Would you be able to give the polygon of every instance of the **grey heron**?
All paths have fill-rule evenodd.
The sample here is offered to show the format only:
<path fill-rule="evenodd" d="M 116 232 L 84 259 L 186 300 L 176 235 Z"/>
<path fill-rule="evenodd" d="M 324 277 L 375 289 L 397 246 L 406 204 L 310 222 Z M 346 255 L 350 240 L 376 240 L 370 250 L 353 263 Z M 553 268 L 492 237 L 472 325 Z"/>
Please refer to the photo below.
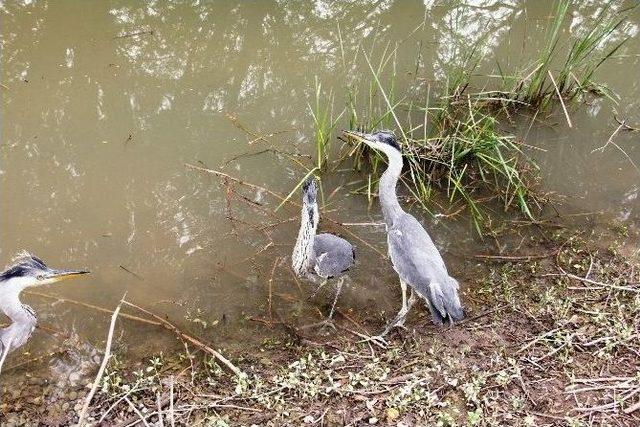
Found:
<path fill-rule="evenodd" d="M 76 277 L 89 273 L 84 270 L 60 270 L 47 267 L 41 259 L 23 250 L 16 255 L 9 266 L 0 275 L 0 309 L 13 322 L 7 327 L 0 329 L 0 361 L 4 361 L 7 354 L 22 346 L 27 342 L 37 323 L 37 318 L 33 309 L 20 301 L 20 294 L 24 289 L 55 283 L 67 279 Z"/>
<path fill-rule="evenodd" d="M 371 134 L 349 131 L 343 131 L 346 135 L 362 142 L 371 148 L 385 154 L 388 160 L 388 167 L 380 178 L 378 194 L 387 231 L 388 252 L 394 268 L 400 279 L 402 294 L 402 307 L 394 319 L 389 324 L 381 335 L 385 335 L 395 327 L 402 327 L 410 310 L 416 299 L 415 292 L 425 301 L 431 314 L 433 323 L 440 326 L 445 321 L 452 323 L 463 318 L 464 314 L 458 295 L 459 285 L 456 279 L 450 276 L 439 252 L 428 233 L 416 218 L 402 209 L 397 198 L 396 186 L 403 168 L 402 152 L 394 134 L 387 131 L 381 131 Z M 407 286 L 411 289 L 410 299 L 406 297 Z"/>
<path fill-rule="evenodd" d="M 319 278 L 322 282 L 317 288 L 314 294 L 331 279 L 338 278 L 337 288 L 328 319 L 329 323 L 332 318 L 338 298 L 341 292 L 346 272 L 355 264 L 355 251 L 353 246 L 343 238 L 327 233 L 316 234 L 320 218 L 317 200 L 317 184 L 314 178 L 308 178 L 302 186 L 302 199 L 301 222 L 297 238 L 292 255 L 292 267 L 297 276 L 316 282 Z"/>

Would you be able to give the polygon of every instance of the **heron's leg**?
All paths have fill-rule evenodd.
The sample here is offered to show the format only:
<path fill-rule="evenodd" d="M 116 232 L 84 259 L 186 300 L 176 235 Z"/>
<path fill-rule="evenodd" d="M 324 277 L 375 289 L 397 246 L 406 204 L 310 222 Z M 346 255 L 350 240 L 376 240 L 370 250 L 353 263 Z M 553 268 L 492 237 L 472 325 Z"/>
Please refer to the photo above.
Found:
<path fill-rule="evenodd" d="M 341 277 L 338 281 L 336 285 L 334 290 L 335 294 L 331 308 L 330 312 L 327 318 L 319 322 L 314 323 L 301 326 L 299 329 L 303 330 L 318 327 L 322 329 L 329 327 L 335 330 L 336 328 L 333 321 L 333 317 L 339 296 L 340 296 L 344 282 L 344 277 Z M 329 281 L 326 278 L 319 288 L 325 285 Z M 311 298 L 317 293 L 317 289 L 312 296 Z"/>
<path fill-rule="evenodd" d="M 411 293 L 408 301 L 406 295 L 407 288 L 407 284 L 401 280 L 402 298 L 402 306 L 400 310 L 397 314 L 395 318 L 389 323 L 381 335 L 383 336 L 389 333 L 393 328 L 398 327 L 403 327 L 407 316 L 410 310 L 414 304 L 416 300 L 415 294 L 413 289 L 411 289 Z"/>
<path fill-rule="evenodd" d="M 335 296 L 332 305 L 328 318 L 328 320 L 332 320 L 333 316 L 338 299 L 341 293 L 344 281 L 344 277 L 341 277 L 338 282 L 337 285 L 335 292 Z"/>
<path fill-rule="evenodd" d="M 315 297 L 318 293 L 328 282 L 328 278 L 324 278 L 314 291 L 308 298 L 309 299 L 311 299 Z"/>

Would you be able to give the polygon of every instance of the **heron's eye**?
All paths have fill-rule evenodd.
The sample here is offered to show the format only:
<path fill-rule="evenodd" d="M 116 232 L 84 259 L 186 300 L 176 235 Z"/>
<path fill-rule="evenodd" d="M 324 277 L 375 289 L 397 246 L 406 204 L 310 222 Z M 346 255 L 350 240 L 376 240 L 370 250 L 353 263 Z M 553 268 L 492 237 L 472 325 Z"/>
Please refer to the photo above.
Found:
<path fill-rule="evenodd" d="M 45 276 L 44 278 L 44 275 L 37 275 L 37 280 L 42 281 L 40 280 L 44 280 Z"/>

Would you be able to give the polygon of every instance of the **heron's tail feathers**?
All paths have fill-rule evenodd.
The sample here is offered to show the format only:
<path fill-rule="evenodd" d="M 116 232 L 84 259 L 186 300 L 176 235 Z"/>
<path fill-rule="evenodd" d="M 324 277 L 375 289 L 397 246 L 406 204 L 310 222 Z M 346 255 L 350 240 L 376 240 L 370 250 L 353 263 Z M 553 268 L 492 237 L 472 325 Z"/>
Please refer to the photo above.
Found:
<path fill-rule="evenodd" d="M 439 283 L 434 281 L 430 283 L 430 294 L 428 299 L 434 322 L 441 325 L 447 318 L 451 322 L 460 321 L 464 316 L 464 311 L 461 305 L 458 293 L 459 285 L 455 278 L 449 277 L 447 283 Z"/>

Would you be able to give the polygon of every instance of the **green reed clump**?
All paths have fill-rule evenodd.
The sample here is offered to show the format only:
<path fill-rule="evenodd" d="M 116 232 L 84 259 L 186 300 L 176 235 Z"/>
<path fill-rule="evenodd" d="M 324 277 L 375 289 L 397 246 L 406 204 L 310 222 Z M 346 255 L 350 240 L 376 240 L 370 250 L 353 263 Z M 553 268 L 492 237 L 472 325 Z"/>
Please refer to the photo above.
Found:
<path fill-rule="evenodd" d="M 349 123 L 350 127 L 365 131 L 373 131 L 383 128 L 395 128 L 398 139 L 403 147 L 406 171 L 402 179 L 414 200 L 426 209 L 433 194 L 433 186 L 444 188 L 452 205 L 461 201 L 466 204 L 476 229 L 481 235 L 483 223 L 487 219 L 482 201 L 499 198 L 506 210 L 516 204 L 527 216 L 532 217 L 530 206 L 532 198 L 531 184 L 533 180 L 530 173 L 536 168 L 532 161 L 524 156 L 515 137 L 501 129 L 494 110 L 486 106 L 491 97 L 472 97 L 466 94 L 473 72 L 479 64 L 475 47 L 465 58 L 461 67 L 451 72 L 450 77 L 435 105 L 430 105 L 430 92 L 420 104 L 408 95 L 400 97 L 396 94 L 396 66 L 393 51 L 383 50 L 380 61 L 373 64 L 367 54 L 363 55 L 372 77 L 364 106 L 358 109 L 354 101 L 354 90 L 348 91 L 347 108 L 352 118 Z M 383 157 L 376 154 L 369 155 L 361 144 L 354 150 L 354 166 L 359 169 L 369 166 L 375 176 Z M 371 178 L 365 186 L 370 197 L 372 191 Z"/>
<path fill-rule="evenodd" d="M 336 117 L 334 114 L 334 95 L 331 90 L 327 95 L 323 92 L 321 84 L 316 75 L 315 80 L 314 102 L 313 105 L 309 104 L 309 110 L 314 122 L 314 139 L 316 150 L 316 169 L 322 171 L 329 157 L 329 153 L 333 134 L 344 112 L 344 108 Z"/>
<path fill-rule="evenodd" d="M 435 185 L 444 188 L 452 205 L 464 201 L 479 234 L 487 217 L 485 201 L 499 199 L 505 210 L 516 206 L 528 218 L 533 218 L 532 205 L 538 203 L 534 188 L 537 165 L 522 152 L 523 143 L 510 134 L 508 126 L 500 126 L 499 118 L 507 119 L 514 110 L 526 110 L 532 113 L 555 102 L 565 103 L 586 92 L 606 95 L 605 88 L 592 80 L 595 71 L 621 47 L 625 39 L 606 47 L 612 33 L 624 23 L 627 10 L 611 14 L 611 5 L 605 6 L 593 22 L 581 35 L 565 41 L 563 29 L 569 15 L 570 1 L 561 0 L 556 3 L 544 45 L 533 64 L 508 75 L 500 67 L 501 84 L 495 88 L 495 80 L 480 81 L 476 71 L 482 64 L 483 38 L 470 48 L 459 63 L 446 69 L 447 81 L 428 83 L 426 96 L 422 99 L 412 94 L 398 95 L 395 55 L 398 48 L 371 49 L 369 55 L 363 53 L 370 77 L 358 86 L 347 88 L 347 109 L 350 117 L 349 128 L 370 131 L 386 128 L 394 128 L 403 147 L 406 169 L 402 180 L 415 200 L 426 209 Z M 354 150 L 355 168 L 369 167 L 375 177 L 383 158 L 378 155 L 366 155 L 365 147 L 359 146 Z M 371 176 L 363 189 L 371 196 Z M 484 88 L 481 92 L 471 93 L 471 88 L 479 84 Z M 368 87 L 359 100 L 357 87 Z M 370 58 L 381 58 L 374 63 Z"/>
<path fill-rule="evenodd" d="M 450 203 L 455 204 L 459 199 L 465 203 L 475 227 L 480 235 L 487 216 L 482 205 L 484 201 L 500 198 L 505 210 L 515 205 L 528 217 L 533 218 L 530 205 L 535 196 L 532 191 L 533 177 L 531 173 L 537 166 L 521 152 L 521 146 L 514 136 L 500 129 L 498 120 L 490 114 L 480 101 L 463 103 L 448 102 L 439 107 L 420 108 L 423 114 L 423 123 L 430 123 L 427 132 L 422 131 L 423 125 L 402 131 L 400 138 L 406 165 L 403 181 L 416 201 L 425 207 L 432 195 L 433 184 L 445 190 Z M 360 164 L 369 161 L 375 171 L 378 167 L 379 156 L 367 156 L 361 148 L 356 154 L 356 162 Z"/>
<path fill-rule="evenodd" d="M 611 15 L 611 3 L 604 6 L 591 26 L 587 28 L 583 35 L 575 36 L 569 42 L 570 48 L 563 47 L 561 41 L 563 24 L 565 25 L 569 14 L 570 0 L 558 0 L 555 5 L 553 18 L 547 31 L 545 47 L 541 50 L 536 61 L 531 65 L 516 73 L 518 77 L 516 85 L 508 91 L 511 97 L 535 107 L 548 106 L 551 100 L 560 96 L 567 100 L 572 100 L 581 94 L 587 92 L 605 95 L 609 95 L 607 88 L 592 80 L 597 69 L 617 52 L 627 39 L 622 40 L 604 49 L 603 47 L 613 32 L 625 22 L 629 8 Z"/>

